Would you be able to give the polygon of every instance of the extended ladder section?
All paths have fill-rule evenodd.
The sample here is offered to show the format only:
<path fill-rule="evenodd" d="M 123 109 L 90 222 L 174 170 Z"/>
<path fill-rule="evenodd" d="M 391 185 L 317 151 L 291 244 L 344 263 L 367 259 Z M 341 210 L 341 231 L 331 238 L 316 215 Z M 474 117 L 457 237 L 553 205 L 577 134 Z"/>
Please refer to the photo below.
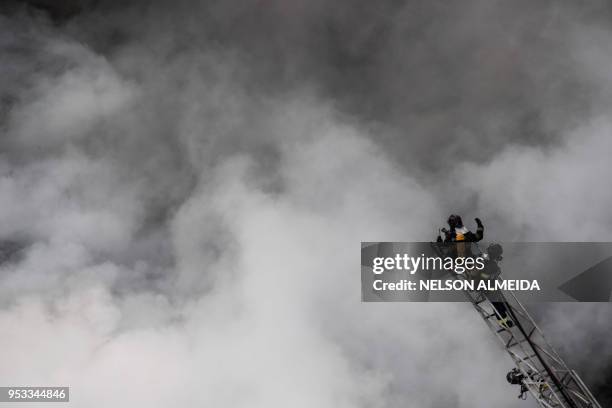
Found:
<path fill-rule="evenodd" d="M 575 371 L 570 370 L 546 339 L 540 329 L 524 307 L 512 292 L 496 292 L 494 298 L 498 307 L 496 308 L 490 299 L 491 293 L 476 290 L 463 292 L 484 320 L 516 364 L 515 377 L 519 379 L 522 391 L 529 391 L 533 397 L 542 407 L 559 408 L 602 408 Z M 498 310 L 502 302 L 507 315 L 511 318 L 513 325 L 502 325 L 498 322 L 502 319 Z M 463 275 L 453 274 L 455 279 L 465 279 Z"/>
<path fill-rule="evenodd" d="M 470 292 L 466 290 L 466 295 L 513 360 L 522 377 L 522 383 L 537 401 L 544 407 L 585 408 L 601 408 L 601 407 L 577 374 L 568 368 L 561 358 L 545 338 L 542 332 L 524 307 L 512 293 L 502 294 L 506 308 L 514 324 L 513 327 L 502 326 L 497 322 L 500 318 L 496 309 L 484 294 L 477 291 Z"/>

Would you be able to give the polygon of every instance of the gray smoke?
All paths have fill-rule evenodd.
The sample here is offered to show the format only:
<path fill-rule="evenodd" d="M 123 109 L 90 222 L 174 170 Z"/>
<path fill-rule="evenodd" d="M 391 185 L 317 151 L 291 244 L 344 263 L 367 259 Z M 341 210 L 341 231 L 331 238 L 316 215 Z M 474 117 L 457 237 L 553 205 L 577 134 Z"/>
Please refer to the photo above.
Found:
<path fill-rule="evenodd" d="M 0 19 L 0 236 L 8 245 L 0 271 L 1 384 L 66 384 L 72 387 L 72 405 L 82 406 L 381 407 L 526 407 L 503 377 L 512 364 L 467 304 L 363 304 L 359 302 L 358 242 L 429 240 L 450 211 L 484 219 L 491 240 L 611 240 L 610 191 L 602 179 L 610 172 L 612 81 L 606 68 L 612 60 L 608 5 L 602 1 L 587 4 L 472 1 L 452 5 L 435 2 L 338 2 L 308 1 L 182 2 L 71 2 L 66 9 L 45 1 L 7 5 Z M 609 306 L 551 306 L 537 313 L 561 350 L 603 397 L 612 350 L 609 338 Z"/>

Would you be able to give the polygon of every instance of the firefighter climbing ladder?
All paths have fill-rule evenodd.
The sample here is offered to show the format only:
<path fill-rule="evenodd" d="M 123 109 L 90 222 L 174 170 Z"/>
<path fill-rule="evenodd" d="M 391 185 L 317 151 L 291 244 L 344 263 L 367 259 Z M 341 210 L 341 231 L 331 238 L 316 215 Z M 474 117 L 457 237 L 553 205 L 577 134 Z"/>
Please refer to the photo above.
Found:
<path fill-rule="evenodd" d="M 498 323 L 499 315 L 490 300 L 480 291 L 465 291 L 465 294 L 515 363 L 516 369 L 511 372 L 513 377 L 521 387 L 521 394 L 528 391 L 543 408 L 602 408 L 575 371 L 569 369 L 557 353 L 544 337 L 542 332 L 524 307 L 512 292 L 504 293 L 503 298 L 508 312 L 514 323 L 513 327 L 503 327 Z M 455 279 L 465 279 L 460 275 L 455 275 Z M 441 250 L 434 244 L 438 251 Z"/>

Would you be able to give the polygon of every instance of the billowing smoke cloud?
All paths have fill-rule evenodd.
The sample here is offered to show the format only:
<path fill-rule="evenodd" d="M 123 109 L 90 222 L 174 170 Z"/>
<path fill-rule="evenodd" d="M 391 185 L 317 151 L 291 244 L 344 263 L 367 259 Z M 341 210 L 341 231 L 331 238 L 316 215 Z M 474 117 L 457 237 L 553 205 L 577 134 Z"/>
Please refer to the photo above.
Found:
<path fill-rule="evenodd" d="M 0 234 L 7 244 L 0 275 L 2 384 L 69 384 L 74 406 L 287 406 L 354 407 L 525 406 L 503 377 L 511 364 L 467 304 L 363 304 L 359 303 L 358 242 L 428 240 L 449 211 L 482 217 L 493 240 L 610 240 L 609 192 L 599 178 L 608 173 L 610 82 L 605 67 L 610 57 L 602 4 L 587 6 L 472 1 L 464 4 L 272 1 L 246 2 L 96 2 L 71 2 L 70 12 L 55 12 L 51 19 L 46 12 L 16 4 L 0 16 L 1 44 Z M 538 313 L 581 372 L 603 372 L 612 353 L 608 341 L 599 344 L 590 339 L 606 337 L 609 307 L 591 307 L 600 318 L 580 325 L 584 308 L 552 307 Z M 605 378 L 587 375 L 593 386 L 605 384 Z M 599 350 L 604 357 L 594 363 L 591 350 Z"/>

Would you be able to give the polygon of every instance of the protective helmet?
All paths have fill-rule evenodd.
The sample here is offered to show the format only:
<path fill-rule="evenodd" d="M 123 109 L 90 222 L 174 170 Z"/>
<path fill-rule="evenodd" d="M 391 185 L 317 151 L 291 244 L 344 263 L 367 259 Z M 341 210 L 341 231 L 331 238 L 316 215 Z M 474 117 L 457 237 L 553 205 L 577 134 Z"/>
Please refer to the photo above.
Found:
<path fill-rule="evenodd" d="M 503 249 L 501 245 L 497 243 L 492 243 L 487 247 L 487 251 L 486 251 L 490 260 L 497 261 L 502 259 Z"/>
<path fill-rule="evenodd" d="M 451 214 L 448 219 L 447 221 L 448 225 L 452 228 L 459 228 L 463 226 L 462 220 L 460 216 L 455 214 Z"/>
<path fill-rule="evenodd" d="M 508 371 L 506 378 L 508 382 L 509 383 L 514 385 L 519 384 L 521 384 L 525 378 L 525 377 L 517 368 L 513 368 L 509 373 Z"/>

